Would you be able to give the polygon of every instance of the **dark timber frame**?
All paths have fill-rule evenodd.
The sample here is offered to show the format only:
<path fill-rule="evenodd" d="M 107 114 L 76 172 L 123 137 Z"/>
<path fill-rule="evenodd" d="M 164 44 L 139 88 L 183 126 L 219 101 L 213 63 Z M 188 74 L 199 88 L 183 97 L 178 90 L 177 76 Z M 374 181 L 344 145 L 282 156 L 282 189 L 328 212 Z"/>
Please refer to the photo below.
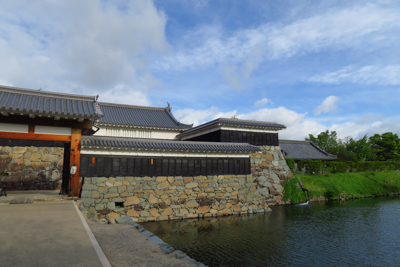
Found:
<path fill-rule="evenodd" d="M 217 130 L 213 132 L 202 135 L 188 139 L 188 141 L 201 141 L 216 142 L 220 142 L 247 143 L 253 145 L 260 146 L 264 145 L 273 146 L 279 146 L 278 133 L 249 132 L 243 131 L 218 130 Z"/>
<path fill-rule="evenodd" d="M 81 160 L 80 173 L 81 177 L 105 177 L 128 176 L 134 176 L 138 177 L 145 176 L 187 176 L 210 175 L 231 175 L 250 174 L 250 158 L 198 158 L 176 157 L 141 157 L 85 155 L 81 154 Z"/>

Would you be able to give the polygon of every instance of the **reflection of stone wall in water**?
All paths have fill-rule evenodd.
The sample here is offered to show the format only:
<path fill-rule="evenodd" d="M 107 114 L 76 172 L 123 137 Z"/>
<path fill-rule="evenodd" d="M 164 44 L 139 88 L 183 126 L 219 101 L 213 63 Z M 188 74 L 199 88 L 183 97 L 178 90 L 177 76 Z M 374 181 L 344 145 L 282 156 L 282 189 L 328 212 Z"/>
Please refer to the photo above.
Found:
<path fill-rule="evenodd" d="M 8 190 L 30 190 L 35 189 L 42 190 L 46 190 L 59 188 L 62 178 L 63 160 L 64 148 L 50 147 L 14 147 L 0 146 L 0 170 L 1 174 L 0 179 L 7 187 Z"/>
<path fill-rule="evenodd" d="M 279 146 L 261 146 L 262 153 L 257 153 L 251 154 L 251 170 L 254 180 L 257 185 L 257 191 L 266 198 L 266 202 L 270 205 L 281 204 L 285 204 L 283 197 L 284 180 L 287 179 L 294 178 L 284 158 Z"/>
<path fill-rule="evenodd" d="M 197 243 L 193 246 L 208 247 L 211 245 L 215 245 L 216 240 L 221 241 L 220 248 L 227 246 L 231 250 L 234 246 L 238 247 L 237 241 L 247 242 L 245 240 L 251 240 L 250 237 L 254 235 L 259 235 L 267 230 L 268 231 L 276 230 L 277 226 L 282 226 L 283 228 L 284 223 L 280 224 L 276 223 L 277 217 L 274 209 L 274 221 L 271 226 L 271 214 L 270 212 L 262 214 L 251 214 L 247 216 L 240 216 L 220 217 L 200 219 L 186 220 L 171 222 L 147 223 L 142 225 L 147 230 L 164 240 L 173 240 L 173 243 L 178 243 L 185 247 L 190 244 Z M 230 241 L 234 241 L 236 244 L 229 244 Z"/>

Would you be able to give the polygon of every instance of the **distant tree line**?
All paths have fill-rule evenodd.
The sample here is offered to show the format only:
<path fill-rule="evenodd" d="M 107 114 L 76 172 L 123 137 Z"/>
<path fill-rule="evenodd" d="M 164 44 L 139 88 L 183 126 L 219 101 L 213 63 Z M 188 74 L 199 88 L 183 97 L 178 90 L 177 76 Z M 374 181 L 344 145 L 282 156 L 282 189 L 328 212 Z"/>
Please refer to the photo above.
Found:
<path fill-rule="evenodd" d="M 311 134 L 304 140 L 311 141 L 325 151 L 331 154 L 336 155 L 339 161 L 355 162 L 378 161 L 396 161 L 400 160 L 400 139 L 398 135 L 391 132 L 380 134 L 376 134 L 368 138 L 367 135 L 359 139 L 356 139 L 352 137 L 347 137 L 343 140 L 337 138 L 337 132 L 327 130 L 322 132 L 315 137 L 315 136 Z"/>

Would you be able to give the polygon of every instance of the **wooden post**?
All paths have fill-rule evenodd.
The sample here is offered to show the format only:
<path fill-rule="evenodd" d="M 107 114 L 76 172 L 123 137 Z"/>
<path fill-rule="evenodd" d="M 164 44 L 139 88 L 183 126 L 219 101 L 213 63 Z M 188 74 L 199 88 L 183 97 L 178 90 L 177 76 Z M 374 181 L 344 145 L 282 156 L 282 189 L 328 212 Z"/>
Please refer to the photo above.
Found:
<path fill-rule="evenodd" d="M 76 172 L 74 175 L 70 175 L 70 177 L 69 188 L 73 188 L 73 192 L 69 190 L 69 196 L 79 196 L 80 186 L 79 180 L 80 164 L 80 152 L 81 148 L 80 144 L 81 138 L 81 134 L 82 130 L 77 128 L 72 128 L 71 133 L 71 141 L 70 162 L 70 170 L 72 166 L 76 166 L 77 168 Z"/>

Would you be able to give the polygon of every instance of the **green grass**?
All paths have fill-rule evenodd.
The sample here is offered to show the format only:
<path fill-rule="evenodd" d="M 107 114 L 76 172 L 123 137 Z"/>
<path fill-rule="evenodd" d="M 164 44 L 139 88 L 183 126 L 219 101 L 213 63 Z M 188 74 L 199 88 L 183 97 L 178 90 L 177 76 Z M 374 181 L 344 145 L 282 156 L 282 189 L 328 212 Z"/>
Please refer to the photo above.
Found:
<path fill-rule="evenodd" d="M 375 172 L 369 171 L 371 172 L 347 173 L 328 174 L 318 175 L 310 175 L 296 174 L 295 177 L 300 177 L 303 183 L 304 187 L 310 191 L 310 198 L 315 197 L 324 196 L 331 200 L 336 200 L 341 196 L 345 196 L 351 198 L 357 198 L 373 196 L 379 196 L 393 193 L 400 192 L 400 171 Z M 297 203 L 306 200 L 306 195 L 300 188 L 296 186 L 297 178 L 293 178 L 293 179 L 285 181 L 284 193 L 285 199 L 291 199 L 292 203 Z"/>

